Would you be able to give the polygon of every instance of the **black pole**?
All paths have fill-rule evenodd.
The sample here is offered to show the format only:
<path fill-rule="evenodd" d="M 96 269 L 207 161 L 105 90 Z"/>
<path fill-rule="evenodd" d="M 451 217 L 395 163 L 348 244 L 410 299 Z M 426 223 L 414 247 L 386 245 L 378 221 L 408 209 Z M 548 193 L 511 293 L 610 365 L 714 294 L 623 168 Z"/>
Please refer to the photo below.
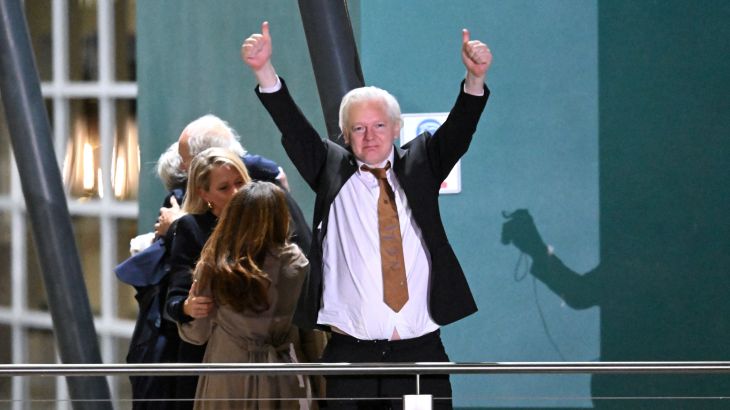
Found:
<path fill-rule="evenodd" d="M 49 122 L 40 89 L 39 79 L 24 14 L 20 0 L 2 0 L 0 5 L 0 92 L 2 96 L 13 149 L 16 160 L 46 290 L 60 357 L 63 363 L 102 363 L 94 325 L 64 192 L 60 172 L 54 154 Z M 105 377 L 68 377 L 67 382 L 74 409 L 111 409 L 110 392 Z"/>
<path fill-rule="evenodd" d="M 340 132 L 338 122 L 339 108 L 342 97 L 350 90 L 364 85 L 364 80 L 353 32 L 347 8 L 346 0 L 299 0 L 299 6 L 325 120 L 329 138 L 344 143 L 338 139 Z"/>

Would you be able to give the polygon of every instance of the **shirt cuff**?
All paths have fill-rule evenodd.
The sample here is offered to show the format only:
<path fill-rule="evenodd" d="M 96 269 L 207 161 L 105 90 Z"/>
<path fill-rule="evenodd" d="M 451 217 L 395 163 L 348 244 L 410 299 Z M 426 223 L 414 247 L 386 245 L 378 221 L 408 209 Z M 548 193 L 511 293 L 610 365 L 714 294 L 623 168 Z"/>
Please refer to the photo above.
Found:
<path fill-rule="evenodd" d="M 462 87 L 464 93 L 470 95 L 478 97 L 484 96 L 484 87 L 482 87 L 481 92 L 478 94 L 474 94 L 467 92 L 465 85 L 465 82 Z M 273 86 L 272 87 L 273 89 Z"/>
<path fill-rule="evenodd" d="M 277 80 L 276 84 L 272 85 L 273 86 L 265 87 L 259 86 L 259 92 L 263 94 L 270 93 L 274 93 L 282 89 L 282 84 L 277 74 Z"/>

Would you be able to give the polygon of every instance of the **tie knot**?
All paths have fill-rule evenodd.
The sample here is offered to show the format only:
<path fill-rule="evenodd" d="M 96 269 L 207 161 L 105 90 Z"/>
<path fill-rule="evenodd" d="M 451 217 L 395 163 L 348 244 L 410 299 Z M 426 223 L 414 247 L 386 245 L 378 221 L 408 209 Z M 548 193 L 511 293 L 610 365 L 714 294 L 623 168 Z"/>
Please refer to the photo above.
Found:
<path fill-rule="evenodd" d="M 383 168 L 372 168 L 366 165 L 363 165 L 359 168 L 363 171 L 369 172 L 373 174 L 377 179 L 386 179 L 386 174 L 388 169 L 390 169 L 391 165 L 389 160 Z"/>

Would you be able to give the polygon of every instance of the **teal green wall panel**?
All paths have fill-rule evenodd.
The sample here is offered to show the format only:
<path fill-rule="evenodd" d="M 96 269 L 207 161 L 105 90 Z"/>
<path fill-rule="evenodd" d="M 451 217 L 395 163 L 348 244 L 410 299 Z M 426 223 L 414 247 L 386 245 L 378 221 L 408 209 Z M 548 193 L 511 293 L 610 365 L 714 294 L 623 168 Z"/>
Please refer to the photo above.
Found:
<path fill-rule="evenodd" d="M 723 1 L 680 1 L 642 2 L 619 0 L 599 3 L 600 86 L 601 266 L 589 275 L 590 288 L 586 290 L 601 307 L 602 360 L 726 360 L 729 356 L 730 318 L 730 216 L 728 208 L 730 196 L 730 107 L 730 3 Z M 593 390 L 596 395 L 683 396 L 692 397 L 725 396 L 730 388 L 730 378 L 726 375 L 594 377 Z M 672 408 L 727 408 L 726 402 L 698 400 L 672 403 Z M 666 409 L 666 404 L 653 402 L 641 408 Z"/>

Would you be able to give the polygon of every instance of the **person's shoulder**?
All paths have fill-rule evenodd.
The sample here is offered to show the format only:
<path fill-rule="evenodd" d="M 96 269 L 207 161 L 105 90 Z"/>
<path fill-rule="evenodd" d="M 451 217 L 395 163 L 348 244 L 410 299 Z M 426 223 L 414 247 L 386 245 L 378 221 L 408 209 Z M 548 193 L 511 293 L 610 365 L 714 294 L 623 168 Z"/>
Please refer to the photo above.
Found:
<path fill-rule="evenodd" d="M 244 164 L 248 166 L 248 164 L 261 166 L 269 168 L 275 168 L 278 172 L 278 166 L 275 161 L 272 160 L 261 155 L 255 154 L 246 153 L 242 158 Z"/>
<path fill-rule="evenodd" d="M 202 220 L 201 222 L 201 214 L 186 214 L 176 220 L 175 233 L 177 235 L 183 232 L 199 231 Z"/>
<path fill-rule="evenodd" d="M 178 219 L 178 226 L 188 226 L 192 224 L 196 224 L 197 223 L 195 214 L 185 214 Z"/>
<path fill-rule="evenodd" d="M 309 264 L 308 260 L 299 246 L 293 243 L 288 243 L 274 252 L 276 254 L 282 264 L 298 271 L 306 268 Z"/>
<path fill-rule="evenodd" d="M 279 167 L 277 163 L 265 157 L 255 154 L 248 153 L 242 157 L 242 159 L 252 179 L 273 182 L 279 173 Z"/>
<path fill-rule="evenodd" d="M 347 146 L 343 145 L 342 141 L 336 140 L 331 140 L 327 138 L 322 138 L 321 140 L 328 152 L 328 155 L 339 155 L 339 158 L 344 159 L 348 161 L 355 161 L 355 158 L 351 150 Z"/>

